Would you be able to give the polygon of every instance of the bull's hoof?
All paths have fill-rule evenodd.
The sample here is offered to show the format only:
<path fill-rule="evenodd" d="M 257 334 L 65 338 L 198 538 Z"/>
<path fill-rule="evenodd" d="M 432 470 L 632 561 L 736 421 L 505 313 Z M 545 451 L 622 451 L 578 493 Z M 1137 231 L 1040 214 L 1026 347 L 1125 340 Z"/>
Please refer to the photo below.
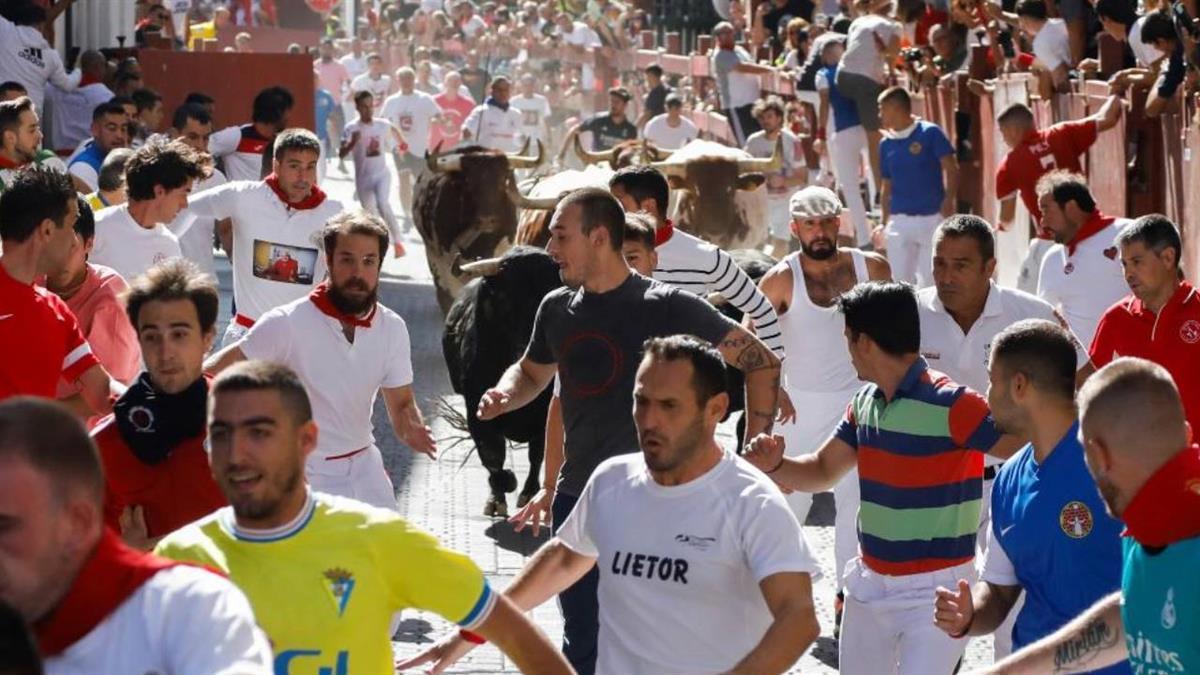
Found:
<path fill-rule="evenodd" d="M 503 495 L 499 496 L 495 495 L 491 495 L 486 504 L 484 510 L 484 515 L 488 517 L 501 518 L 508 518 L 508 512 L 506 500 Z"/>

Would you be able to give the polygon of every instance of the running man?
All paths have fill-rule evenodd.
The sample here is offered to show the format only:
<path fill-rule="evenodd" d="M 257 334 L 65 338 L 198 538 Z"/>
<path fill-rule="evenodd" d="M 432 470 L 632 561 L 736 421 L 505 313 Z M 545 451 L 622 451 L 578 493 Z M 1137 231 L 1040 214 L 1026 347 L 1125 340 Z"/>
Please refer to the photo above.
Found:
<path fill-rule="evenodd" d="M 373 118 L 371 92 L 359 91 L 354 94 L 354 104 L 359 116 L 357 120 L 347 125 L 342 135 L 343 141 L 339 150 L 339 159 L 353 152 L 357 196 L 364 209 L 380 216 L 387 225 L 394 244 L 394 254 L 398 259 L 406 254 L 400 239 L 401 232 L 390 202 L 391 192 L 391 174 L 387 165 L 386 156 L 394 147 L 402 151 L 408 147 L 398 129 L 385 119 Z"/>
<path fill-rule="evenodd" d="M 208 370 L 214 374 L 243 359 L 261 359 L 284 364 L 296 371 L 311 393 L 315 420 L 322 431 L 314 453 L 307 458 L 306 474 L 311 485 L 319 491 L 349 497 L 380 507 L 396 509 L 395 492 L 374 439 L 371 418 L 377 393 L 382 392 L 395 435 L 415 451 L 434 457 L 437 449 L 415 401 L 412 388 L 413 375 L 409 334 L 404 320 L 376 300 L 380 273 L 388 245 L 388 232 L 378 218 L 357 210 L 335 216 L 321 233 L 330 277 L 307 296 L 267 312 L 242 339 L 209 359 Z"/>
<path fill-rule="evenodd" d="M 791 667 L 819 635 L 810 587 L 817 570 L 797 521 L 774 484 L 716 441 L 715 431 L 728 406 L 723 358 L 715 348 L 695 337 L 678 335 L 647 340 L 634 384 L 633 415 L 641 451 L 608 458 L 590 477 L 575 508 L 554 537 L 531 559 L 504 595 L 527 612 L 576 583 L 593 569 L 599 569 L 601 624 L 597 673 L 675 673 L 694 672 L 781 673 Z M 456 634 L 399 667 L 408 669 L 434 660 L 437 673 L 462 657 L 473 645 Z"/>
<path fill-rule="evenodd" d="M 1200 494 L 1195 487 L 1200 481 L 1200 447 L 1190 441 L 1182 403 L 1169 373 L 1159 365 L 1141 359 L 1124 357 L 1109 364 L 1088 379 L 1079 392 L 1080 432 L 1087 464 L 1110 513 L 1125 525 L 1121 590 L 1104 598 L 1056 633 L 985 671 L 991 673 L 1079 672 L 1112 665 L 1128 659 L 1134 672 L 1198 673 L 1200 664 L 1200 580 L 1194 572 L 1200 557 Z"/>
<path fill-rule="evenodd" d="M 210 387 L 208 421 L 213 473 L 230 505 L 164 538 L 156 550 L 168 558 L 212 566 L 225 574 L 246 593 L 275 649 L 275 673 L 288 673 L 290 668 L 341 673 L 391 673 L 394 661 L 388 626 L 394 613 L 409 607 L 432 611 L 497 644 L 523 672 L 570 673 L 569 666 L 546 638 L 509 600 L 492 591 L 482 573 L 469 558 L 441 547 L 433 537 L 412 527 L 393 512 L 312 491 L 304 479 L 304 460 L 316 448 L 319 429 L 313 419 L 308 395 L 298 376 L 285 366 L 256 361 L 239 364 L 218 376 Z M 215 639 L 192 643 L 210 650 L 223 641 Z"/>

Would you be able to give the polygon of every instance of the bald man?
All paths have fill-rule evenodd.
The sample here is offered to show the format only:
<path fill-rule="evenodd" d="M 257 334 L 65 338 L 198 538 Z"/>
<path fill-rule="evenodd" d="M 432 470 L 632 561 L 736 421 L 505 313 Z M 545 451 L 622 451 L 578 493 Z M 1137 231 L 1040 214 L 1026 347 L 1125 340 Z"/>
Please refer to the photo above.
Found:
<path fill-rule="evenodd" d="M 1127 658 L 1134 672 L 1200 672 L 1200 579 L 1195 572 L 1200 561 L 1200 446 L 1189 444 L 1189 430 L 1178 391 L 1169 373 L 1159 365 L 1136 358 L 1119 358 L 1097 372 L 1080 389 L 1081 436 L 1088 466 L 1111 514 L 1121 519 L 1126 527 L 1122 589 L 1103 599 L 1058 632 L 992 667 L 986 673 L 1077 672 L 1109 666 Z"/>

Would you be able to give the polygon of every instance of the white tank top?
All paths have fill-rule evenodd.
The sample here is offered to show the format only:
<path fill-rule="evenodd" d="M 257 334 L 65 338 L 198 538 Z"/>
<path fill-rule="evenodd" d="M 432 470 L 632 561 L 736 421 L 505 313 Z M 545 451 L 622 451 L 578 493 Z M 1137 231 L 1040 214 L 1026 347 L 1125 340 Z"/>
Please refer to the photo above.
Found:
<path fill-rule="evenodd" d="M 810 300 L 798 252 L 785 257 L 794 278 L 791 306 L 779 318 L 786 357 L 783 366 L 787 385 L 790 391 L 824 393 L 842 392 L 856 390 L 861 384 L 851 363 L 844 334 L 844 318 L 836 306 L 820 307 Z M 865 259 L 860 250 L 849 249 L 857 282 L 869 281 Z"/>

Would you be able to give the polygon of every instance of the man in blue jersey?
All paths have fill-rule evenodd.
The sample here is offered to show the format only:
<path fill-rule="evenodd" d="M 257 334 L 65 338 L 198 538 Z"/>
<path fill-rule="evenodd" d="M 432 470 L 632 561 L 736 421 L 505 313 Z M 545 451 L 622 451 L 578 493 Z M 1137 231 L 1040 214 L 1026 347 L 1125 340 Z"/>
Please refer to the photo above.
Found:
<path fill-rule="evenodd" d="M 1054 322 L 1033 319 L 1017 322 L 999 334 L 992 344 L 988 398 L 995 422 L 1008 433 L 1032 440 L 1005 464 L 996 477 L 992 492 L 992 508 L 986 559 L 981 580 L 973 586 L 961 579 L 956 590 L 937 589 L 935 623 L 953 638 L 992 633 L 1000 627 L 1024 589 L 1026 599 L 1012 629 L 1012 647 L 1017 650 L 1054 632 L 1088 607 L 1119 588 L 1121 571 L 1120 522 L 1105 513 L 1103 502 L 1088 473 L 1079 436 L 1074 399 L 1076 354 L 1072 335 Z M 1129 665 L 1122 663 L 1102 672 L 1129 673 Z"/>
<path fill-rule="evenodd" d="M 886 247 L 894 279 L 924 287 L 932 285 L 932 244 L 934 233 L 942 219 L 953 214 L 956 209 L 958 166 L 954 151 L 944 131 L 939 126 L 913 116 L 911 97 L 903 87 L 891 87 L 879 96 L 880 118 L 888 132 L 880 146 L 880 195 L 882 222 L 886 224 L 887 242 Z"/>
<path fill-rule="evenodd" d="M 1169 373 L 1159 365 L 1137 358 L 1121 358 L 1101 369 L 1079 391 L 1080 424 L 1087 465 L 1110 512 L 1125 523 L 1124 560 L 1120 591 L 1108 595 L 1052 636 L 1013 655 L 985 672 L 1004 673 L 1078 672 L 1113 665 L 1127 659 L 1135 673 L 1200 673 L 1200 561 L 1200 446 L 1189 443 L 1189 430 L 1177 389 Z M 1064 572 L 1064 583 L 1081 583 L 1065 576 L 1072 574 L 1069 566 Z"/>

